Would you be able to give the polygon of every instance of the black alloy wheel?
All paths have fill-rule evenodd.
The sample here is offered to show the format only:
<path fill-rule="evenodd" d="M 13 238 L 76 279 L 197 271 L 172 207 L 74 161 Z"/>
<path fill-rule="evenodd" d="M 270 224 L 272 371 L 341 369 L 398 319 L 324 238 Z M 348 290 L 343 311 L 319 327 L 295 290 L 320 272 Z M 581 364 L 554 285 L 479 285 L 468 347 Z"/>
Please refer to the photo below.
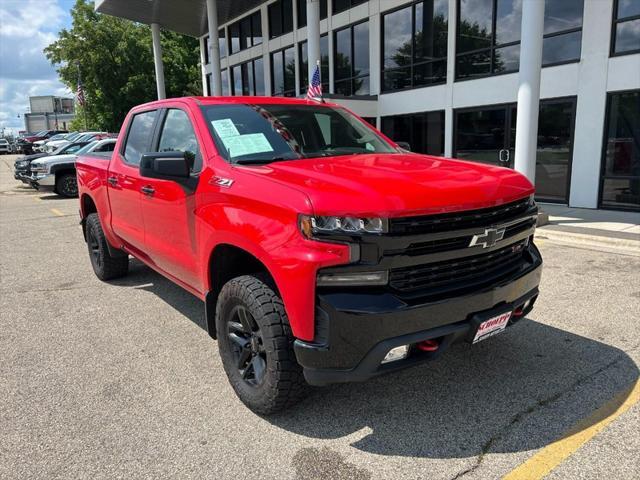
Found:
<path fill-rule="evenodd" d="M 238 371 L 242 379 L 248 384 L 255 387 L 261 385 L 264 381 L 267 364 L 266 353 L 261 332 L 259 327 L 252 315 L 244 305 L 236 305 L 232 311 L 227 322 L 227 335 L 231 342 L 234 357 Z"/>
<path fill-rule="evenodd" d="M 59 194 L 65 197 L 71 198 L 78 196 L 78 190 L 77 179 L 75 173 L 68 173 L 63 175 L 57 180 L 56 185 L 56 189 Z"/>

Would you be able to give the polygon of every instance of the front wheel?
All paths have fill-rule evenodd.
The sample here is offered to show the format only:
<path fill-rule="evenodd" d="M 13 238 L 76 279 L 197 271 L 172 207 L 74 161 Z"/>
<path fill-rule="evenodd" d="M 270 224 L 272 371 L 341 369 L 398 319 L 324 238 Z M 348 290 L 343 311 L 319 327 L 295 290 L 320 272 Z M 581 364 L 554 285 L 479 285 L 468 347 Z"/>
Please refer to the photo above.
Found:
<path fill-rule="evenodd" d="M 77 180 L 75 172 L 72 173 L 65 173 L 61 175 L 56 179 L 55 188 L 56 193 L 62 196 L 69 198 L 78 197 L 78 189 Z"/>
<path fill-rule="evenodd" d="M 293 348 L 293 337 L 282 301 L 275 291 L 261 278 L 246 275 L 232 279 L 223 286 L 218 299 L 216 311 L 216 326 L 219 350 L 225 371 L 233 388 L 241 401 L 253 411 L 260 414 L 270 414 L 289 407 L 302 400 L 307 392 L 307 386 L 300 366 L 297 362 Z"/>

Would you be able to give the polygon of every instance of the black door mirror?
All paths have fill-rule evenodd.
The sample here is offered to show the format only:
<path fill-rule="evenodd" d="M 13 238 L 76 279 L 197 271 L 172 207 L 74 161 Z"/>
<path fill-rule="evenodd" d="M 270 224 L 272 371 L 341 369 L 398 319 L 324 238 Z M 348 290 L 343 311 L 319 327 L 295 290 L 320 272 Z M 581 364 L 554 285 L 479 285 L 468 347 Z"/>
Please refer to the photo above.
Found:
<path fill-rule="evenodd" d="M 398 141 L 395 143 L 402 149 L 407 151 L 411 151 L 411 147 L 409 143 L 408 142 Z"/>
<path fill-rule="evenodd" d="M 140 175 L 143 177 L 179 181 L 190 177 L 190 165 L 187 157 L 184 152 L 176 151 L 171 152 L 147 153 L 142 155 L 139 168 Z"/>

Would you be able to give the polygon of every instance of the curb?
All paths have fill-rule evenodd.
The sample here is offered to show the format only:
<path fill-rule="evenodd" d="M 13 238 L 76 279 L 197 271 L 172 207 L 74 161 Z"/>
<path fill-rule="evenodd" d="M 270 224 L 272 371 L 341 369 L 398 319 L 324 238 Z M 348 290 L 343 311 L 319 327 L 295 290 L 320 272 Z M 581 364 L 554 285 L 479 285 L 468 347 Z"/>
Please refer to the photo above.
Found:
<path fill-rule="evenodd" d="M 535 238 L 542 239 L 561 244 L 625 254 L 640 257 L 640 239 L 636 239 L 613 236 L 609 236 L 597 235 L 567 230 L 566 227 L 561 227 L 552 224 L 536 230 Z"/>

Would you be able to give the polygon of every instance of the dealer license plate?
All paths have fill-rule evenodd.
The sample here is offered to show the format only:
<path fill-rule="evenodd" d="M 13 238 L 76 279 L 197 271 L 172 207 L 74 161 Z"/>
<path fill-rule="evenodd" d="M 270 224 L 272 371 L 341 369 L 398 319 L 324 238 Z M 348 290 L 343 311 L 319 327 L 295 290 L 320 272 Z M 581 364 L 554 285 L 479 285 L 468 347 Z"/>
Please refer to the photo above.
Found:
<path fill-rule="evenodd" d="M 476 343 L 502 332 L 506 327 L 513 312 L 509 311 L 497 316 L 491 318 L 481 323 L 478 328 L 472 343 Z"/>

